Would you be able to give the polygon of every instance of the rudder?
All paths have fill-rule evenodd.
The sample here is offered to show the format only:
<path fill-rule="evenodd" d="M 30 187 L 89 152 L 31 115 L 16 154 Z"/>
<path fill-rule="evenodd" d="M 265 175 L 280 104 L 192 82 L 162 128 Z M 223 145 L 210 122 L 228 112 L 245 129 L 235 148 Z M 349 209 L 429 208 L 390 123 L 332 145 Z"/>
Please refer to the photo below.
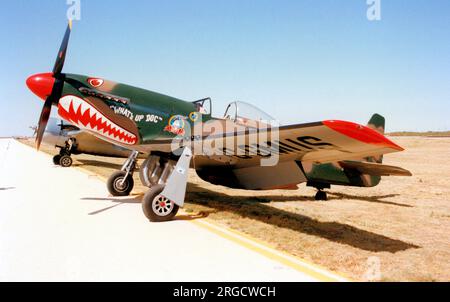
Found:
<path fill-rule="evenodd" d="M 382 115 L 375 113 L 371 118 L 366 126 L 384 135 L 385 131 L 385 119 Z M 365 160 L 371 162 L 382 163 L 383 159 L 382 155 L 378 156 L 373 156 L 365 158 Z"/>
<path fill-rule="evenodd" d="M 384 135 L 385 131 L 385 118 L 379 114 L 375 113 L 371 118 L 368 123 L 367 127 L 371 128 Z"/>

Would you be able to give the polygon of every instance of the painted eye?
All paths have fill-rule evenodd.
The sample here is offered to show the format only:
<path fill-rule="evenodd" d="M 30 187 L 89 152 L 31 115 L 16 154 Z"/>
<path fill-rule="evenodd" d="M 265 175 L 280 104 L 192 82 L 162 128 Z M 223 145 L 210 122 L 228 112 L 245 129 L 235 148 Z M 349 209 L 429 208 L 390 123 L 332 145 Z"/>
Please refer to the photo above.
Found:
<path fill-rule="evenodd" d="M 91 86 L 95 88 L 99 87 L 103 85 L 104 81 L 103 79 L 95 78 L 90 78 L 89 77 L 88 82 Z"/>

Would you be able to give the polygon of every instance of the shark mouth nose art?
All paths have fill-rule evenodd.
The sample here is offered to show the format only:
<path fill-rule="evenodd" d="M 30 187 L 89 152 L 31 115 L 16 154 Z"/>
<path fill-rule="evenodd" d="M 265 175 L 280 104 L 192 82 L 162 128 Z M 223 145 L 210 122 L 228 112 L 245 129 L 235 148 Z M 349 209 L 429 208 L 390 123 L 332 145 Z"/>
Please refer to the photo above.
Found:
<path fill-rule="evenodd" d="M 59 115 L 73 124 L 90 131 L 94 132 L 112 140 L 123 144 L 132 145 L 137 144 L 137 136 L 119 126 L 108 118 L 88 102 L 81 98 L 71 95 L 69 95 L 59 99 L 58 110 Z"/>

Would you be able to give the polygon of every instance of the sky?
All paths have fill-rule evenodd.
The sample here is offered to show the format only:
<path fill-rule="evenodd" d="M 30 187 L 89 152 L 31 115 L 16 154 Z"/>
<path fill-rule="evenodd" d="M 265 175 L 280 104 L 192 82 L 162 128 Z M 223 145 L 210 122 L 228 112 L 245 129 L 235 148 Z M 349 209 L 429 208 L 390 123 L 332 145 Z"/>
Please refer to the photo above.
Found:
<path fill-rule="evenodd" d="M 239 100 L 251 103 L 279 119 L 282 124 L 310 122 L 331 119 L 347 120 L 365 124 L 374 112 L 385 115 L 387 131 L 409 131 L 450 130 L 450 0 L 381 0 L 381 21 L 369 21 L 367 15 L 368 5 L 365 0 L 177 0 L 152 1 L 144 0 L 81 0 L 81 20 L 75 21 L 68 52 L 64 72 L 100 77 L 155 91 L 189 101 L 209 97 L 213 98 L 213 115 L 222 116 L 228 103 Z M 37 123 L 43 103 L 26 88 L 25 79 L 32 74 L 51 71 L 66 27 L 68 6 L 65 0 L 2 0 L 0 8 L 0 136 L 29 135 L 33 132 L 28 127 Z"/>

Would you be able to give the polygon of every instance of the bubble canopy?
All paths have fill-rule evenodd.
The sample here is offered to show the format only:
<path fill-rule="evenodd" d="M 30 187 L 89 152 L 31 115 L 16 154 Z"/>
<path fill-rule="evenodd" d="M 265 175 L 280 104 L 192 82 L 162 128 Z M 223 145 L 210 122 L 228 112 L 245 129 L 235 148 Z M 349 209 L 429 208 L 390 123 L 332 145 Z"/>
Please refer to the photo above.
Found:
<path fill-rule="evenodd" d="M 255 121 L 255 122 L 269 124 L 273 126 L 278 125 L 278 123 L 275 118 L 253 105 L 245 102 L 237 101 L 229 104 L 225 113 L 224 118 L 240 123 L 240 122 Z"/>

